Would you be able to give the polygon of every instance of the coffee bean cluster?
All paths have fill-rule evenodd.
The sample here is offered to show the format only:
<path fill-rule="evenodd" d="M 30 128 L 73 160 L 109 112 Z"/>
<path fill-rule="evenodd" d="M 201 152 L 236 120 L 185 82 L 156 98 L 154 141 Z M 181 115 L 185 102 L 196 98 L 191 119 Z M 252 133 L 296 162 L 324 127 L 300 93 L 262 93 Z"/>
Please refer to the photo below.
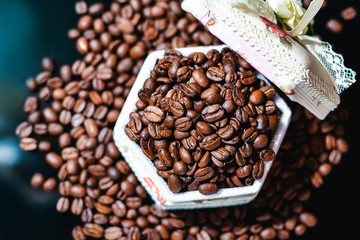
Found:
<path fill-rule="evenodd" d="M 75 42 L 84 36 L 89 46 L 86 53 L 82 52 L 82 58 L 69 65 L 57 66 L 52 59 L 45 57 L 41 63 L 42 69 L 38 75 L 25 81 L 26 86 L 31 92 L 24 105 L 27 117 L 15 131 L 20 140 L 20 147 L 26 151 L 41 151 L 44 155 L 43 160 L 55 171 L 55 175 L 47 175 L 41 172 L 35 173 L 30 180 L 33 188 L 41 188 L 47 191 L 56 190 L 59 194 L 59 201 L 53 206 L 60 212 L 68 212 L 79 217 L 82 223 L 74 227 L 70 234 L 74 240 L 95 239 L 128 239 L 137 240 L 148 239 L 197 240 L 218 239 L 222 240 L 247 239 L 288 239 L 302 235 L 317 224 L 317 218 L 306 209 L 306 202 L 311 198 L 312 192 L 323 185 L 327 175 L 341 162 L 348 149 L 344 127 L 349 116 L 341 106 L 322 122 L 298 104 L 292 104 L 293 117 L 284 140 L 261 191 L 255 200 L 248 205 L 224 208 L 183 211 L 165 211 L 157 208 L 119 153 L 113 142 L 111 134 L 116 117 L 120 111 L 140 67 L 146 55 L 136 60 L 132 58 L 128 49 L 125 55 L 118 55 L 118 48 L 123 42 L 133 47 L 137 42 L 142 42 L 149 46 L 145 51 L 188 45 L 206 45 L 220 43 L 206 31 L 192 16 L 183 12 L 177 1 L 145 0 L 117 0 L 106 5 L 100 2 L 91 4 L 82 1 L 76 2 L 76 10 L 82 17 L 91 18 L 91 24 L 85 27 L 71 29 L 68 34 Z M 136 26 L 142 25 L 151 26 L 158 31 L 158 35 L 150 40 L 144 33 L 145 28 L 136 27 L 132 34 L 120 32 L 116 34 L 115 19 L 119 17 L 140 15 L 140 19 Z M 113 61 L 112 77 L 99 78 L 96 73 L 83 78 L 92 67 L 98 71 Z M 118 73 L 115 68 L 123 59 L 130 57 L 135 66 L 124 73 Z M 104 33 L 94 32 L 94 19 L 102 19 L 104 26 Z M 91 40 L 100 40 L 102 49 L 96 52 L 90 45 Z M 159 28 L 158 24 L 165 20 L 172 31 Z M 153 12 L 158 8 L 167 10 L 159 16 Z M 102 42 L 108 35 L 113 43 L 106 45 Z M 108 111 L 94 117 L 97 108 Z M 113 97 L 112 103 L 107 99 L 109 90 Z M 132 43 L 128 42 L 134 35 L 138 39 Z M 119 43 L 118 47 L 110 47 Z M 83 69 L 80 75 L 78 69 Z M 66 116 L 71 114 L 71 120 Z"/>
<path fill-rule="evenodd" d="M 199 190 L 200 193 L 207 195 L 215 193 L 221 188 L 251 185 L 255 179 L 260 179 L 264 173 L 264 161 L 272 161 L 275 155 L 274 151 L 268 147 L 271 139 L 271 130 L 276 127 L 280 114 L 275 103 L 272 99 L 276 91 L 274 87 L 266 85 L 264 81 L 257 78 L 255 72 L 248 63 L 233 51 L 228 48 L 223 48 L 220 52 L 214 49 L 206 53 L 195 52 L 186 57 L 176 50 L 171 49 L 165 51 L 164 58 L 158 60 L 148 79 L 144 83 L 138 94 L 139 99 L 136 103 L 137 109 L 130 114 L 130 121 L 125 127 L 125 131 L 129 138 L 139 144 L 144 154 L 152 160 L 159 176 L 167 180 L 170 190 L 175 193 L 183 191 Z"/>

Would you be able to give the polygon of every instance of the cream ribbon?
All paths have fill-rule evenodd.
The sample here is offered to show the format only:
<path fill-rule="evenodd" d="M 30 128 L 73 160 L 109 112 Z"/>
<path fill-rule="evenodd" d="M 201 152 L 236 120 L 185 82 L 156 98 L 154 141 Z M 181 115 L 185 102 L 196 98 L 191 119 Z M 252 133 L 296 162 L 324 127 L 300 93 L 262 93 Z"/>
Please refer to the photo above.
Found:
<path fill-rule="evenodd" d="M 287 34 L 293 37 L 297 36 L 298 34 L 302 32 L 304 28 L 308 26 L 308 25 L 319 11 L 324 1 L 325 0 L 312 0 L 304 15 L 296 27 L 290 31 L 286 31 Z"/>

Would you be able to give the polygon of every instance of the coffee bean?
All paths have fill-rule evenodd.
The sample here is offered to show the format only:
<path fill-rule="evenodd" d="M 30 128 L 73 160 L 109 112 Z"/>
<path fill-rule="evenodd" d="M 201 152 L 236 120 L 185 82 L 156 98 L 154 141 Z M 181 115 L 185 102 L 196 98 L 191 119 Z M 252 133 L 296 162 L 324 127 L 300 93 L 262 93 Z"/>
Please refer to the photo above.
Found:
<path fill-rule="evenodd" d="M 221 140 L 216 133 L 211 135 L 207 136 L 203 139 L 202 143 L 200 143 L 200 147 L 206 150 L 213 150 L 220 146 L 221 142 Z"/>
<path fill-rule="evenodd" d="M 306 212 L 304 212 L 299 215 L 299 219 L 302 223 L 308 227 L 313 227 L 317 224 L 317 220 L 315 216 L 313 214 Z"/>
<path fill-rule="evenodd" d="M 326 28 L 332 33 L 334 34 L 338 34 L 342 32 L 343 26 L 339 20 L 335 19 L 331 19 L 329 20 L 328 20 L 326 24 Z"/>
<path fill-rule="evenodd" d="M 173 174 L 168 177 L 167 181 L 169 188 L 173 193 L 177 193 L 181 191 L 182 187 L 182 182 L 178 175 Z"/>
<path fill-rule="evenodd" d="M 121 228 L 120 227 L 112 226 L 114 227 L 109 227 L 105 229 L 104 234 L 105 239 L 113 240 L 118 239 L 123 235 L 123 232 Z"/>
<path fill-rule="evenodd" d="M 46 161 L 49 165 L 55 169 L 59 169 L 63 163 L 63 161 L 61 157 L 57 154 L 55 152 L 51 152 L 45 155 L 47 156 L 45 157 Z"/>
<path fill-rule="evenodd" d="M 37 143 L 36 139 L 29 137 L 24 137 L 26 138 L 22 138 L 20 139 L 20 143 L 19 145 L 22 150 L 27 151 L 35 151 L 33 150 L 37 149 Z"/>
<path fill-rule="evenodd" d="M 57 202 L 56 207 L 57 211 L 62 213 L 66 212 L 69 208 L 70 203 L 68 198 L 64 197 L 60 197 Z"/>
<path fill-rule="evenodd" d="M 159 149 L 158 151 L 158 155 L 161 162 L 165 165 L 170 168 L 173 166 L 173 159 L 172 159 L 170 154 L 168 150 L 164 149 Z"/>
<path fill-rule="evenodd" d="M 104 228 L 101 225 L 92 223 L 86 223 L 83 230 L 84 234 L 90 237 L 96 238 L 100 238 L 102 237 L 104 232 Z"/>
<path fill-rule="evenodd" d="M 263 176 L 264 172 L 264 168 L 265 166 L 263 161 L 262 160 L 258 160 L 254 165 L 252 172 L 252 175 L 254 179 L 259 179 Z"/>
<path fill-rule="evenodd" d="M 42 187 L 44 191 L 50 191 L 54 190 L 57 185 L 57 183 L 55 179 L 56 178 L 49 178 L 47 179 L 43 182 Z"/>
<path fill-rule="evenodd" d="M 25 138 L 30 136 L 33 130 L 33 126 L 28 122 L 21 122 L 23 123 L 19 124 L 15 131 L 15 135 L 16 134 L 18 138 Z"/>
<path fill-rule="evenodd" d="M 213 105 L 212 105 L 205 107 L 201 113 L 202 117 L 204 121 L 209 122 L 211 123 L 219 120 L 224 116 L 225 112 L 223 108 L 219 104 L 215 104 Z"/>
<path fill-rule="evenodd" d="M 160 122 L 164 117 L 164 113 L 160 108 L 153 106 L 149 106 L 145 108 L 145 112 L 144 116 L 150 121 L 156 123 Z"/>
<path fill-rule="evenodd" d="M 215 82 L 222 82 L 220 81 L 224 80 L 225 76 L 225 72 L 221 69 L 217 67 L 209 67 L 209 68 L 206 72 L 206 76 L 211 80 Z"/>
<path fill-rule="evenodd" d="M 204 168 L 200 168 L 195 172 L 194 176 L 196 180 L 200 182 L 205 181 L 212 177 L 215 173 L 213 168 L 209 166 Z"/>
<path fill-rule="evenodd" d="M 204 184 L 200 184 L 198 188 L 199 192 L 205 195 L 209 195 L 217 193 L 219 191 L 219 187 L 216 184 L 212 183 L 202 183 Z"/>
<path fill-rule="evenodd" d="M 356 8 L 355 8 L 351 6 L 346 8 L 341 11 L 341 16 L 344 20 L 348 21 L 352 20 L 357 16 L 357 12 Z"/>
<path fill-rule="evenodd" d="M 31 186 L 35 188 L 40 188 L 38 187 L 42 186 L 43 183 L 45 179 L 43 175 L 40 173 L 35 173 L 32 177 L 30 183 L 31 181 Z"/>
<path fill-rule="evenodd" d="M 265 93 L 261 90 L 256 90 L 254 91 L 250 94 L 249 101 L 254 104 L 257 105 L 261 104 L 262 103 L 263 103 L 266 98 L 266 97 Z"/>

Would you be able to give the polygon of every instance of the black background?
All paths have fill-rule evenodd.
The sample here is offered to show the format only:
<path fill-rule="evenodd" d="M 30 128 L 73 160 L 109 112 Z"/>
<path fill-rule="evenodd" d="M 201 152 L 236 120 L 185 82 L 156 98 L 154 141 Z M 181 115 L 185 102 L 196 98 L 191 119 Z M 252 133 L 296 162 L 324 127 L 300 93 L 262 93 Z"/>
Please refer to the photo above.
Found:
<path fill-rule="evenodd" d="M 16 0 L 9 1 L 0 0 L 0 240 L 40 239 L 71 239 L 71 228 L 79 222 L 79 218 L 70 214 L 60 214 L 56 212 L 55 205 L 58 198 L 58 192 L 46 193 L 40 190 L 34 190 L 29 185 L 29 181 L 33 173 L 42 172 L 51 177 L 55 172 L 46 165 L 41 153 L 24 153 L 18 149 L 18 140 L 13 133 L 17 125 L 27 117 L 22 111 L 24 101 L 28 94 L 23 81 L 28 77 L 34 77 L 41 69 L 41 60 L 45 55 L 54 58 L 58 65 L 71 63 L 80 57 L 76 50 L 73 42 L 67 39 L 67 33 L 68 29 L 76 26 L 77 18 L 74 9 L 74 1 Z M 314 228 L 308 229 L 305 235 L 290 239 L 359 239 L 358 219 L 359 215 L 359 202 L 357 197 L 359 189 L 359 128 L 359 105 L 360 92 L 359 83 L 355 83 L 351 88 L 342 93 L 342 104 L 350 113 L 350 120 L 345 127 L 350 150 L 343 158 L 342 162 L 334 168 L 331 174 L 324 179 L 324 183 L 322 187 L 313 191 L 311 199 L 305 204 L 305 210 L 314 213 L 318 218 L 318 225 Z M 333 44 L 334 50 L 344 56 L 346 66 L 360 72 L 359 62 L 360 50 L 360 17 L 345 23 L 340 16 L 340 11 L 348 6 L 355 6 L 360 12 L 360 2 L 356 0 L 329 0 L 326 8 L 320 11 L 316 17 L 315 30 L 323 39 Z M 334 35 L 325 29 L 325 22 L 331 18 L 337 18 L 345 24 L 342 34 Z"/>

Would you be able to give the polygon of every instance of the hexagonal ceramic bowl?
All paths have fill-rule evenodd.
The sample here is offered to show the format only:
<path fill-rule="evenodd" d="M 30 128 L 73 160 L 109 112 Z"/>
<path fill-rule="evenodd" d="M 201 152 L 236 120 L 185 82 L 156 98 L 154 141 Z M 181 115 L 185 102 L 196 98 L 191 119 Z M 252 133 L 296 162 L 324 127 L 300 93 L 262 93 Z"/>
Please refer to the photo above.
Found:
<path fill-rule="evenodd" d="M 156 169 L 152 161 L 143 154 L 142 150 L 138 144 L 129 139 L 124 130 L 125 125 L 129 122 L 129 114 L 137 109 L 135 105 L 138 99 L 138 91 L 142 88 L 144 81 L 148 78 L 158 59 L 164 58 L 164 50 L 151 52 L 146 59 L 128 96 L 114 128 L 113 135 L 115 143 L 127 163 L 157 205 L 164 209 L 187 209 L 204 208 L 239 205 L 249 203 L 257 196 L 270 169 L 273 161 L 265 162 L 265 171 L 262 178 L 254 181 L 253 185 L 240 187 L 228 188 L 221 188 L 217 193 L 210 195 L 203 195 L 196 190 L 178 193 L 171 192 L 165 180 L 157 174 Z M 282 114 L 278 125 L 270 143 L 270 146 L 276 154 L 287 130 L 291 116 L 291 110 L 280 96 L 276 93 L 274 100 Z M 211 49 L 216 49 L 220 51 L 227 45 L 216 45 L 218 46 L 196 47 L 181 48 L 176 49 L 186 56 L 193 52 L 203 52 L 205 53 Z M 258 74 L 258 78 L 262 79 L 268 82 L 261 74 Z"/>

